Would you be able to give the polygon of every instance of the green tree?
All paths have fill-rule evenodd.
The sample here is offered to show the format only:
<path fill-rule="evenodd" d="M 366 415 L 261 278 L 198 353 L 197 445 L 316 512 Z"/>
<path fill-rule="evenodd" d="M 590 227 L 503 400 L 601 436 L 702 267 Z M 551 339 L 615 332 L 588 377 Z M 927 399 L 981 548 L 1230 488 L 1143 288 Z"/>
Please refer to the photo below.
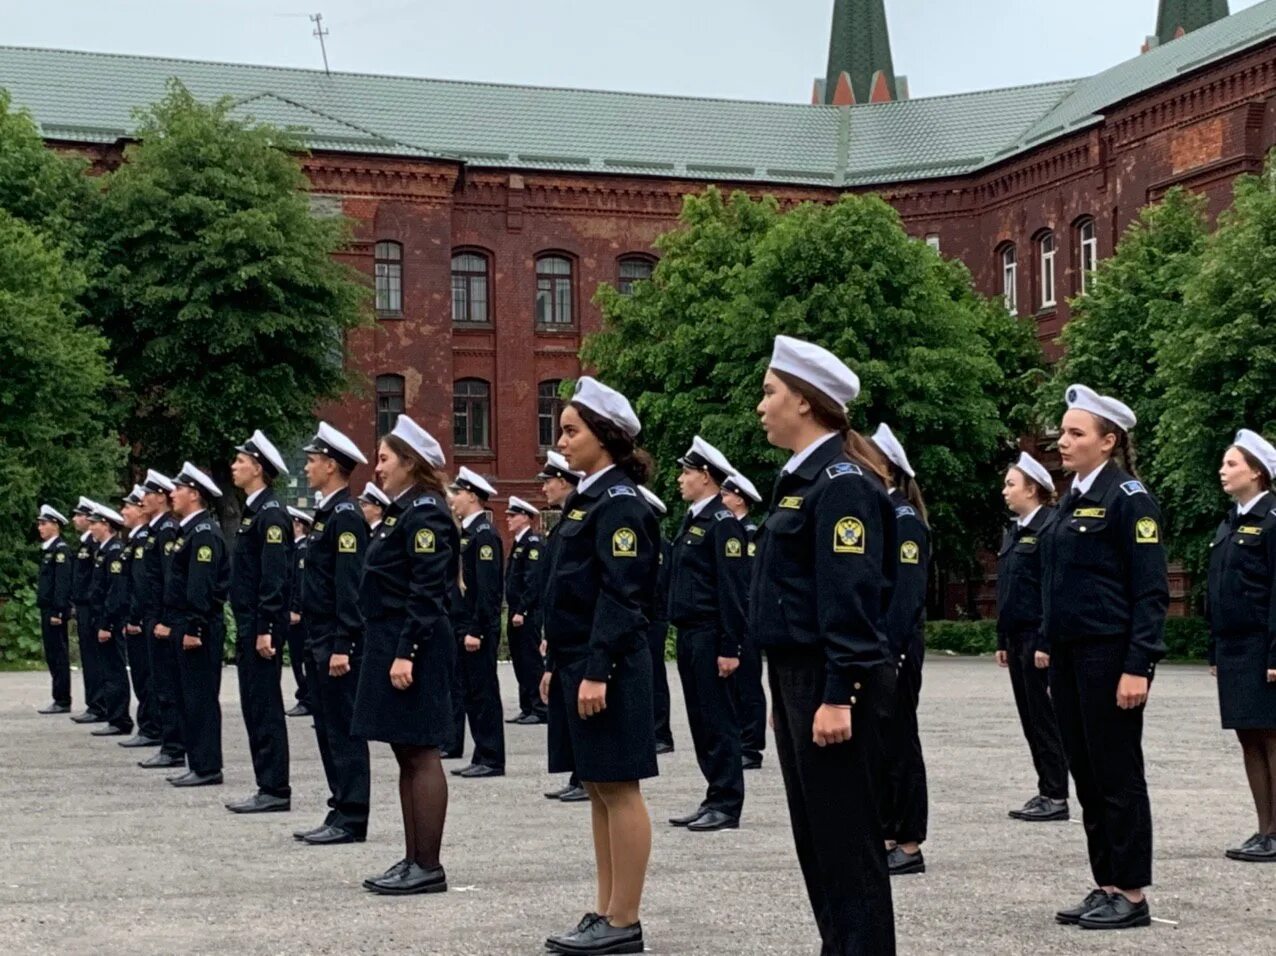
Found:
<path fill-rule="evenodd" d="M 775 333 L 785 333 L 820 343 L 845 359 L 860 375 L 864 394 L 851 408 L 854 425 L 862 431 L 884 419 L 902 437 L 928 496 L 939 558 L 950 568 L 972 565 L 979 546 L 989 544 L 1000 524 L 999 471 L 1010 457 L 1013 441 L 1027 426 L 1033 386 L 1029 372 L 1041 364 L 1032 328 L 974 294 L 966 269 L 907 236 L 894 209 L 875 197 L 846 196 L 834 205 L 805 204 L 782 214 L 774 200 L 753 201 L 741 193 L 727 198 L 712 189 L 685 202 L 680 227 L 658 241 L 662 256 L 653 276 L 626 296 L 607 286 L 599 291 L 605 329 L 587 340 L 581 358 L 607 381 L 634 397 L 645 427 L 644 443 L 662 465 L 656 490 L 674 501 L 675 460 L 697 432 L 716 445 L 767 494 L 785 454 L 767 445 L 754 411 Z"/>

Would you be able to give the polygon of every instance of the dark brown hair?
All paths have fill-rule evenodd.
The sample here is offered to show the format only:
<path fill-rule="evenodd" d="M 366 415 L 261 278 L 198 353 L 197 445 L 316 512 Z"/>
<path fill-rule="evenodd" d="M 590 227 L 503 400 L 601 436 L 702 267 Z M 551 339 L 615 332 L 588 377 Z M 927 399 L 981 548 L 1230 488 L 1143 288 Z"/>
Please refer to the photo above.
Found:
<path fill-rule="evenodd" d="M 769 370 L 790 389 L 806 400 L 811 407 L 813 417 L 818 424 L 836 431 L 842 437 L 845 455 L 863 468 L 872 472 L 888 487 L 892 485 L 890 465 L 878 448 L 870 441 L 851 427 L 845 408 L 811 385 L 786 372 L 773 368 Z"/>
<path fill-rule="evenodd" d="M 1258 474 L 1258 481 L 1261 491 L 1270 491 L 1272 486 L 1272 479 L 1266 468 L 1246 449 L 1238 445 L 1231 446 L 1236 449 L 1241 455 L 1248 466 Z"/>
<path fill-rule="evenodd" d="M 399 436 L 387 433 L 381 440 L 386 447 L 398 457 L 412 465 L 410 474 L 412 482 L 442 497 L 446 497 L 446 482 L 441 473 L 427 462 Z"/>
<path fill-rule="evenodd" d="M 1028 488 L 1034 490 L 1035 496 L 1039 503 L 1044 506 L 1053 504 L 1056 499 L 1056 494 L 1053 486 L 1047 487 L 1043 485 L 1016 465 L 1011 465 L 1011 469 L 1020 475 Z"/>
<path fill-rule="evenodd" d="M 1100 436 L 1115 435 L 1117 440 L 1111 457 L 1127 472 L 1136 479 L 1140 477 L 1135 469 L 1135 454 L 1129 433 L 1110 420 L 1104 417 L 1090 412 L 1098 427 Z"/>
<path fill-rule="evenodd" d="M 635 445 L 634 441 L 614 423 L 578 403 L 573 401 L 571 405 L 577 412 L 583 422 L 600 442 L 611 457 L 615 465 L 637 484 L 645 484 L 654 469 L 654 462 L 650 454 Z"/>

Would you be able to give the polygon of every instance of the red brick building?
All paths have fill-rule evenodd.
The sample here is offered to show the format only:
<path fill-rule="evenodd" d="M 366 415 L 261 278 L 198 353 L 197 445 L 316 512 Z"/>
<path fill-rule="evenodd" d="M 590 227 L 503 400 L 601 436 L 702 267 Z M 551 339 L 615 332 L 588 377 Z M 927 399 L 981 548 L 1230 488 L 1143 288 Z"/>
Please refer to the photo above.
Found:
<path fill-rule="evenodd" d="M 1043 342 L 1050 343 L 1068 317 L 1067 299 L 1084 291 L 1086 268 L 1107 255 L 1140 208 L 1178 183 L 1206 193 L 1214 212 L 1228 204 L 1233 177 L 1258 170 L 1276 139 L 1276 0 L 1227 16 L 1226 0 L 1165 0 L 1148 51 L 1092 78 L 910 101 L 889 60 L 884 0 L 836 0 L 827 75 L 816 83 L 815 104 L 772 104 L 504 86 L 7 47 L 0 47 L 0 84 L 34 115 L 49 143 L 115 158 L 129 137 L 131 108 L 160 99 L 166 78 L 177 75 L 198 97 L 234 96 L 244 114 L 303 130 L 312 152 L 305 160 L 317 214 L 340 210 L 357 222 L 357 240 L 347 257 L 377 285 L 378 324 L 351 336 L 349 351 L 369 389 L 320 412 L 368 448 L 394 413 L 406 410 L 442 439 L 451 459 L 493 477 L 500 491 L 537 499 L 533 477 L 553 429 L 555 382 L 578 374 L 577 349 L 601 319 L 590 299 L 600 282 L 621 283 L 647 274 L 655 261 L 651 242 L 674 224 L 684 195 L 712 184 L 793 201 L 829 201 L 845 191 L 876 191 L 899 210 L 909 232 L 968 264 L 980 289 L 1037 318 Z"/>

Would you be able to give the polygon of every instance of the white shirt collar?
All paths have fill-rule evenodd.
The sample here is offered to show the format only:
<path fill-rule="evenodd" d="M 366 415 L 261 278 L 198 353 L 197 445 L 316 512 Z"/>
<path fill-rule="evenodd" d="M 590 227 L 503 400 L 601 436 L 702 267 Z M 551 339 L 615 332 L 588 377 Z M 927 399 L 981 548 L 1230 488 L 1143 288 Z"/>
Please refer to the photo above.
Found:
<path fill-rule="evenodd" d="M 374 531 L 383 523 L 382 520 L 377 520 L 370 525 L 370 532 Z"/>
<path fill-rule="evenodd" d="M 180 521 L 180 527 L 183 528 L 187 527 L 192 521 L 206 513 L 206 509 L 202 509 L 192 514 L 187 516 Z"/>
<path fill-rule="evenodd" d="M 143 525 L 139 525 L 129 529 L 128 537 L 130 540 L 138 535 L 145 526 Z"/>
<path fill-rule="evenodd" d="M 710 495 L 697 501 L 691 505 L 689 510 L 693 517 L 698 517 L 714 496 Z"/>
<path fill-rule="evenodd" d="M 59 539 L 59 536 L 55 536 L 42 542 L 41 545 L 42 550 L 47 550 L 53 546 Z"/>
<path fill-rule="evenodd" d="M 1243 505 L 1237 505 L 1237 509 L 1238 515 L 1247 515 L 1253 508 L 1268 492 L 1263 491 L 1256 495 Z"/>
<path fill-rule="evenodd" d="M 1087 494 L 1110 460 L 1110 458 L 1083 479 L 1075 476 L 1072 487 L 1082 495 Z"/>
<path fill-rule="evenodd" d="M 263 487 L 252 493 L 247 496 L 245 507 L 251 507 L 256 499 L 257 500 L 266 489 L 264 485 Z"/>
<path fill-rule="evenodd" d="M 467 530 L 484 512 L 480 510 L 462 519 L 462 527 Z"/>
<path fill-rule="evenodd" d="M 1025 516 L 1017 518 L 1018 527 L 1022 528 L 1027 527 L 1041 509 L 1040 504 L 1031 512 Z"/>
<path fill-rule="evenodd" d="M 599 480 L 602 476 L 606 474 L 616 466 L 609 465 L 590 476 L 584 478 L 577 484 L 576 493 L 580 494 Z"/>
<path fill-rule="evenodd" d="M 154 516 L 148 523 L 150 527 L 155 527 L 163 518 L 167 512 L 161 511 Z"/>
<path fill-rule="evenodd" d="M 80 540 L 82 544 L 89 541 L 91 537 L 91 531 L 86 531 L 81 535 Z"/>
<path fill-rule="evenodd" d="M 516 534 L 515 539 L 514 539 L 516 543 L 520 542 L 530 529 L 531 528 L 525 528 Z"/>
<path fill-rule="evenodd" d="M 831 432 L 827 435 L 813 442 L 804 449 L 792 455 L 782 469 L 782 474 L 792 474 L 824 444 L 831 439 L 839 437 L 836 432 Z"/>

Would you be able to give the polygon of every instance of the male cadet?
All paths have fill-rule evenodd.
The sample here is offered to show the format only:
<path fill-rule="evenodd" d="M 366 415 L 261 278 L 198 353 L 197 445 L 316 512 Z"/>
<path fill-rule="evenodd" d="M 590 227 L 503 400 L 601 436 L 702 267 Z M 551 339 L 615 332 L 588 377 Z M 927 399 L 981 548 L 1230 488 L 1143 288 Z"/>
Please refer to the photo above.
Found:
<path fill-rule="evenodd" d="M 519 714 L 505 722 L 523 725 L 547 723 L 547 708 L 540 698 L 539 690 L 544 663 L 539 648 L 541 636 L 540 603 L 544 585 L 542 581 L 542 561 L 543 541 L 532 526 L 540 512 L 524 499 L 511 495 L 506 510 L 507 528 L 515 537 L 506 571 L 507 637 L 519 689 Z"/>
<path fill-rule="evenodd" d="M 561 512 L 584 476 L 582 472 L 572 471 L 565 458 L 556 451 L 548 451 L 546 463 L 537 477 L 542 483 L 542 490 L 550 508 Z M 587 802 L 590 798 L 574 772 L 564 787 L 546 792 L 544 797 L 565 802 Z M 560 520 L 548 531 L 543 545 L 544 553 L 540 559 L 546 569 L 550 566 L 553 550 L 557 545 L 557 534 L 562 525 Z M 541 671 L 544 672 L 545 643 L 542 635 L 538 650 L 541 657 Z M 542 574 L 541 579 L 542 596 L 549 583 Z"/>
<path fill-rule="evenodd" d="M 746 633 L 741 637 L 740 664 L 732 682 L 741 729 L 743 766 L 745 770 L 760 769 L 766 742 L 767 703 L 763 687 L 762 654 L 756 643 Z M 754 540 L 758 527 L 748 515 L 750 507 L 761 503 L 761 497 L 756 488 L 745 476 L 737 473 L 729 476 L 722 485 L 721 493 L 722 501 L 741 523 L 748 538 L 747 554 L 750 570 L 755 549 Z"/>
<path fill-rule="evenodd" d="M 656 744 L 656 754 L 661 755 L 671 753 L 675 750 L 671 728 L 671 703 L 665 655 L 669 626 L 669 589 L 672 560 L 672 544 L 662 533 L 657 583 L 650 616 L 648 643 L 653 669 L 653 713 Z M 638 487 L 660 522 L 668 515 L 668 508 L 662 500 L 645 486 Z"/>
<path fill-rule="evenodd" d="M 184 767 L 186 753 L 181 730 L 179 659 L 172 637 L 160 637 L 156 631 L 164 609 L 165 594 L 175 546 L 180 533 L 177 519 L 173 516 L 170 495 L 175 489 L 174 481 L 151 468 L 143 481 L 142 510 L 147 521 L 149 534 L 144 546 L 142 562 L 146 578 L 145 601 L 142 618 L 142 628 L 150 664 L 151 681 L 160 731 L 161 748 L 159 752 L 138 763 L 143 769 Z"/>
<path fill-rule="evenodd" d="M 361 511 L 369 528 L 369 535 L 379 527 L 384 517 L 385 510 L 392 503 L 389 498 L 374 482 L 368 482 L 358 499 Z"/>
<path fill-rule="evenodd" d="M 465 719 L 468 715 L 475 746 L 470 766 L 453 769 L 451 774 L 471 779 L 505 775 L 505 751 L 497 660 L 501 629 L 500 613 L 503 595 L 503 543 L 489 523 L 484 509 L 495 490 L 485 479 L 463 466 L 451 488 L 450 504 L 461 525 L 461 573 L 450 608 L 453 631 L 459 646 L 453 685 L 453 713 L 456 730 L 455 745 L 449 753 L 463 752 Z"/>
<path fill-rule="evenodd" d="M 356 466 L 368 461 L 348 437 L 322 421 L 315 436 L 303 449 L 307 454 L 306 477 L 318 500 L 306 556 L 301 621 L 306 630 L 306 646 L 311 668 L 308 688 L 318 746 L 330 793 L 329 812 L 320 826 L 295 832 L 294 838 L 314 846 L 365 841 L 368 821 L 370 782 L 367 740 L 352 737 L 351 730 L 358 677 L 358 649 L 364 627 L 359 608 L 359 589 L 368 536 L 367 525 L 349 491 L 349 479 Z"/>
<path fill-rule="evenodd" d="M 707 797 L 693 813 L 670 819 L 670 823 L 696 832 L 738 827 L 744 796 L 740 730 L 730 680 L 739 665 L 740 644 L 745 632 L 748 579 L 747 540 L 743 526 L 722 503 L 719 486 L 733 473 L 724 455 L 697 435 L 690 449 L 679 461 L 682 471 L 678 481 L 682 496 L 691 505 L 673 544 L 670 578 L 670 620 L 677 629 L 677 659 L 697 760 L 708 783 Z"/>
<path fill-rule="evenodd" d="M 144 628 L 145 609 L 149 598 L 144 554 L 150 531 L 143 503 L 147 490 L 141 485 L 135 485 L 120 509 L 129 529 L 123 552 L 124 565 L 128 579 L 129 605 L 124 630 L 130 679 L 137 702 L 137 730 L 134 736 L 118 744 L 126 748 L 158 747 L 162 744 L 157 701 L 154 694 L 149 647 L 150 639 Z"/>
<path fill-rule="evenodd" d="M 85 711 L 69 719 L 80 724 L 99 723 L 105 721 L 104 708 L 101 702 L 100 655 L 98 648 L 97 629 L 92 614 L 92 589 L 97 547 L 97 543 L 90 530 L 90 521 L 97 504 L 87 497 L 80 497 L 72 515 L 73 524 L 81 539 L 76 549 L 72 573 L 72 602 L 74 606 L 84 691 Z"/>
<path fill-rule="evenodd" d="M 313 522 L 313 515 L 289 505 L 287 510 L 292 520 L 294 547 L 294 558 L 289 584 L 289 607 L 288 654 L 296 685 L 294 706 L 284 713 L 289 717 L 310 716 L 309 689 L 305 664 L 305 633 L 301 614 L 303 590 L 303 579 L 308 541 Z"/>
<path fill-rule="evenodd" d="M 96 631 L 100 672 L 100 696 L 107 725 L 91 732 L 93 736 L 116 736 L 130 734 L 134 725 L 130 713 L 130 696 L 124 633 L 128 610 L 128 579 L 123 556 L 124 547 L 119 535 L 126 525 L 123 516 L 107 506 L 99 504 L 90 519 L 90 529 L 98 545 L 94 563 L 92 591 L 92 615 Z"/>
<path fill-rule="evenodd" d="M 222 496 L 220 488 L 202 471 L 187 461 L 175 479 L 171 499 L 181 534 L 174 544 L 161 618 L 154 631 L 158 639 L 172 640 L 178 665 L 181 730 L 189 771 L 166 778 L 174 787 L 219 785 L 223 782 L 221 724 L 219 697 L 225 634 L 224 607 L 229 589 L 229 562 L 222 534 L 208 511 L 208 503 Z"/>
<path fill-rule="evenodd" d="M 40 614 L 44 653 L 52 682 L 52 702 L 37 711 L 41 714 L 64 714 L 70 712 L 71 694 L 67 624 L 70 616 L 73 551 L 60 535 L 68 519 L 46 503 L 38 510 L 37 529 L 42 542 L 37 591 L 37 604 Z"/>
<path fill-rule="evenodd" d="M 257 792 L 241 800 L 225 804 L 228 810 L 241 814 L 290 810 L 289 749 L 281 686 L 282 655 L 289 627 L 288 584 L 292 561 L 292 521 L 271 487 L 276 477 L 289 474 L 280 452 L 259 429 L 243 444 L 236 447 L 236 455 L 231 465 L 232 482 L 247 496 L 231 559 L 230 600 L 236 623 L 236 659 L 242 714 L 247 732 Z"/>

